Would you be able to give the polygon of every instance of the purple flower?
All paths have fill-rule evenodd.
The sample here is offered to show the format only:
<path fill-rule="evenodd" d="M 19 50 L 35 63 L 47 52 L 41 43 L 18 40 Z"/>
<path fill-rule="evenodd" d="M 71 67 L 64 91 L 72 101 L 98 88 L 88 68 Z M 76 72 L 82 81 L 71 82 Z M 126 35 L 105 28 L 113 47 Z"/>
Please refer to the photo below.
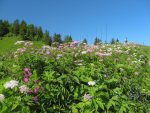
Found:
<path fill-rule="evenodd" d="M 31 72 L 28 72 L 28 73 L 29 78 L 32 74 Z"/>
<path fill-rule="evenodd" d="M 32 94 L 33 92 L 32 88 L 31 90 L 30 88 L 28 91 L 29 94 Z"/>
<path fill-rule="evenodd" d="M 22 80 L 26 83 L 30 82 L 29 81 L 29 78 L 26 77 Z"/>
<path fill-rule="evenodd" d="M 34 102 L 38 102 L 38 97 L 36 96 L 32 98 Z"/>
<path fill-rule="evenodd" d="M 34 89 L 34 93 L 37 94 L 39 91 L 40 87 L 37 87 Z"/>
<path fill-rule="evenodd" d="M 24 68 L 24 72 L 29 72 L 29 68 Z"/>
<path fill-rule="evenodd" d="M 29 68 L 24 68 L 24 71 L 25 77 L 29 77 L 33 74 L 31 73 Z"/>

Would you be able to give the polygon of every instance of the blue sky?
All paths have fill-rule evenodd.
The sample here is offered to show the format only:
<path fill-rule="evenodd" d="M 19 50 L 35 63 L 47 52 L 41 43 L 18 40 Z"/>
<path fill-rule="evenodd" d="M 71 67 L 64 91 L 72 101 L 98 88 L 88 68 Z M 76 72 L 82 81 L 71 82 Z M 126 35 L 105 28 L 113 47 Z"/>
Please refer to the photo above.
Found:
<path fill-rule="evenodd" d="M 16 19 L 22 20 L 22 19 L 26 20 L 28 24 L 32 23 L 38 26 L 42 26 L 45 31 L 47 28 L 52 36 L 55 33 L 60 33 L 64 36 L 69 34 L 76 40 L 82 40 L 84 37 L 87 38 L 89 43 L 92 44 L 96 36 L 102 38 L 103 41 L 107 40 L 108 43 L 112 37 L 119 38 L 120 41 L 124 41 L 125 37 L 127 37 L 129 41 L 135 42 L 147 45 L 150 45 L 150 0 L 0 0 L 0 19 L 6 19 L 12 22 Z M 106 25 L 107 27 L 107 37 L 106 34 Z"/>

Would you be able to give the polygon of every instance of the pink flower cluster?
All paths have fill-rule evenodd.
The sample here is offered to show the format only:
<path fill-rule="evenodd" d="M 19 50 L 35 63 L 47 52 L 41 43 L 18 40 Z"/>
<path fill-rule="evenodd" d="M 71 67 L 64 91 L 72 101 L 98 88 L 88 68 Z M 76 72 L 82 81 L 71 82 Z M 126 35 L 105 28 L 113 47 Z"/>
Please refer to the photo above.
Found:
<path fill-rule="evenodd" d="M 35 88 L 33 89 L 28 89 L 28 94 L 34 95 L 33 96 L 32 100 L 35 102 L 39 101 L 38 100 L 38 99 L 37 95 L 40 89 L 40 88 L 39 84 L 38 86 L 39 80 L 34 80 L 34 82 Z M 24 77 L 23 81 L 26 83 L 28 83 L 30 78 L 32 74 L 29 68 L 24 68 Z"/>
<path fill-rule="evenodd" d="M 33 73 L 31 73 L 29 68 L 24 68 L 24 77 L 23 81 L 26 83 L 30 82 L 29 81 L 29 79 L 32 74 Z"/>

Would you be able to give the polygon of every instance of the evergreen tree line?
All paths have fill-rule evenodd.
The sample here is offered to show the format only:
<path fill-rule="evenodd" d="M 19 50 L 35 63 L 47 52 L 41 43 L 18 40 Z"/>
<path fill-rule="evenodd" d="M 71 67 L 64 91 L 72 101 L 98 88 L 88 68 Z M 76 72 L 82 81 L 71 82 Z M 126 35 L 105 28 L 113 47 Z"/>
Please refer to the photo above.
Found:
<path fill-rule="evenodd" d="M 11 36 L 15 35 L 16 36 L 20 36 L 22 40 L 38 41 L 42 41 L 49 45 L 51 45 L 53 41 L 54 42 L 63 43 L 72 42 L 72 37 L 70 35 L 66 35 L 64 38 L 64 40 L 61 39 L 61 35 L 55 33 L 53 37 L 51 36 L 50 35 L 48 30 L 47 29 L 44 33 L 41 26 L 38 27 L 33 24 L 27 24 L 27 22 L 23 20 L 20 23 L 18 19 L 16 20 L 12 23 L 10 23 L 6 20 L 0 20 L 0 36 L 1 40 L 4 36 L 8 35 L 6 36 Z"/>
<path fill-rule="evenodd" d="M 94 45 L 100 45 L 104 43 L 100 38 L 96 37 L 94 41 Z M 116 39 L 112 38 L 109 44 L 115 44 L 120 43 L 118 38 Z M 106 40 L 105 43 L 106 44 L 107 44 Z"/>
<path fill-rule="evenodd" d="M 63 41 L 62 38 L 61 34 L 57 34 L 56 32 L 53 36 L 50 36 L 48 29 L 47 31 L 46 29 L 44 33 L 41 26 L 38 27 L 33 24 L 26 24 L 28 23 L 24 20 L 23 19 L 20 23 L 18 19 L 17 19 L 12 23 L 10 23 L 6 20 L 0 20 L 0 39 L 3 39 L 1 38 L 7 35 L 8 36 L 16 35 L 14 36 L 20 36 L 22 39 L 23 40 L 37 41 L 41 41 L 46 42 L 44 43 L 50 45 L 54 42 L 61 43 L 65 43 L 72 42 L 73 40 L 72 36 L 71 35 L 67 35 L 63 38 L 65 39 Z M 103 43 L 101 39 L 97 37 L 96 36 L 94 43 L 94 45 L 99 45 Z M 119 41 L 117 37 L 116 41 L 113 37 L 110 43 L 112 44 L 119 43 Z M 81 42 L 84 43 L 88 44 L 87 40 L 85 37 L 84 40 Z"/>

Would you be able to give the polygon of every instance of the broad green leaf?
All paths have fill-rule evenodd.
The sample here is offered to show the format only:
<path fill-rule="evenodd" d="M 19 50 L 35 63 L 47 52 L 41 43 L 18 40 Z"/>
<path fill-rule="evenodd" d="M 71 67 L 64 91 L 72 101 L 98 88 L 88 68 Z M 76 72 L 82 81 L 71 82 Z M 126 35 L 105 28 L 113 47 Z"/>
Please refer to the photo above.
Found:
<path fill-rule="evenodd" d="M 13 111 L 15 109 L 17 109 L 15 108 L 19 105 L 18 101 L 17 103 L 13 104 L 11 111 Z"/>
<path fill-rule="evenodd" d="M 101 102 L 103 101 L 97 100 L 96 101 L 97 103 L 102 110 L 104 110 L 104 103 Z"/>
<path fill-rule="evenodd" d="M 75 109 L 77 108 L 73 106 L 72 109 L 72 113 L 79 113 L 78 110 L 79 109 Z"/>
<path fill-rule="evenodd" d="M 106 107 L 108 111 L 109 110 L 111 106 L 112 106 L 116 103 L 112 100 L 110 100 L 107 105 Z"/>

